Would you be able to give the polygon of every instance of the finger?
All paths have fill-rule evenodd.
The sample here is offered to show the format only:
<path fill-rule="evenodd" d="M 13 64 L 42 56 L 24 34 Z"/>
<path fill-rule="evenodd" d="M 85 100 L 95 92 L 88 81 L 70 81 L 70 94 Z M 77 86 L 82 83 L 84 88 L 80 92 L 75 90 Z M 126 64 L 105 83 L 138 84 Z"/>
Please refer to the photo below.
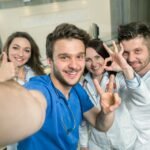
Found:
<path fill-rule="evenodd" d="M 19 69 L 19 68 L 14 66 L 15 70 L 15 76 L 18 77 Z"/>
<path fill-rule="evenodd" d="M 94 84 L 98 93 L 101 95 L 102 95 L 104 91 L 103 90 L 100 86 L 100 85 L 97 79 L 93 79 Z"/>
<path fill-rule="evenodd" d="M 107 71 L 113 71 L 112 67 L 110 66 L 106 66 L 103 68 Z"/>
<path fill-rule="evenodd" d="M 124 50 L 123 46 L 120 42 L 120 53 L 123 54 Z"/>
<path fill-rule="evenodd" d="M 113 99 L 114 103 L 111 107 L 110 105 L 110 110 L 113 111 L 118 108 L 121 103 L 121 99 L 119 95 L 117 94 L 119 93 L 114 93 L 114 101 Z"/>
<path fill-rule="evenodd" d="M 3 52 L 2 55 L 2 64 L 6 63 L 7 61 L 8 63 L 7 56 L 6 52 Z"/>
<path fill-rule="evenodd" d="M 105 59 L 104 62 L 104 66 L 107 66 L 108 62 L 111 62 L 112 61 L 112 57 L 109 57 Z"/>
<path fill-rule="evenodd" d="M 103 45 L 106 50 L 109 54 L 109 55 L 113 54 L 113 52 L 104 42 Z"/>
<path fill-rule="evenodd" d="M 115 77 L 112 73 L 109 78 L 109 83 L 108 84 L 107 91 L 112 93 L 114 88 L 114 81 Z"/>
<path fill-rule="evenodd" d="M 109 109 L 112 108 L 106 103 L 102 102 L 101 105 L 101 107 L 104 113 L 107 114 L 115 110 L 111 109 L 113 110 Z"/>
<path fill-rule="evenodd" d="M 114 102 L 116 105 L 120 105 L 121 101 L 121 99 L 118 93 L 114 93 Z"/>
<path fill-rule="evenodd" d="M 114 52 L 118 53 L 118 48 L 114 40 L 112 43 L 114 48 Z"/>

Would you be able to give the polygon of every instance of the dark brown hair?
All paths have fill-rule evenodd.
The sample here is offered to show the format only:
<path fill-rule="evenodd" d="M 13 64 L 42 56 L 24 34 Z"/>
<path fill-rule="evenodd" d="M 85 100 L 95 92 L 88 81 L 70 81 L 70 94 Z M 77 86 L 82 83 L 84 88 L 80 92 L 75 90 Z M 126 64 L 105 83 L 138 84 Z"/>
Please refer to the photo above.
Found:
<path fill-rule="evenodd" d="M 85 31 L 72 24 L 64 23 L 63 23 L 59 25 L 54 29 L 54 31 L 47 36 L 46 45 L 46 51 L 47 57 L 52 59 L 53 57 L 53 48 L 56 41 L 60 39 L 70 39 L 72 38 L 81 40 L 85 44 L 85 48 L 90 38 L 89 34 Z"/>
<path fill-rule="evenodd" d="M 141 36 L 145 39 L 148 39 L 146 38 L 150 39 L 150 26 L 148 24 L 141 22 L 132 22 L 124 25 L 120 25 L 118 29 L 118 41 L 120 42 L 124 40 L 128 40 L 138 37 L 136 36 Z"/>
<path fill-rule="evenodd" d="M 4 45 L 3 50 L 4 51 L 7 53 L 8 56 L 8 52 L 10 45 L 15 38 L 24 38 L 28 40 L 31 46 L 31 56 L 29 60 L 26 64 L 27 65 L 36 73 L 34 74 L 40 75 L 44 74 L 44 71 L 42 63 L 40 60 L 40 56 L 41 57 L 39 48 L 33 38 L 26 32 L 15 32 L 11 34 L 7 39 Z"/>

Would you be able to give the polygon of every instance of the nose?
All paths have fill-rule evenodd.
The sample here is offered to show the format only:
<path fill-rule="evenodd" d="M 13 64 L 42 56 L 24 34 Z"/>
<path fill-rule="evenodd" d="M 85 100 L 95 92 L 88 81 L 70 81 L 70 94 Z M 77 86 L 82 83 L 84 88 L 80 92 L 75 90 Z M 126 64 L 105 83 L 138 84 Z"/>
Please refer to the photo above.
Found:
<path fill-rule="evenodd" d="M 130 53 L 128 56 L 127 60 L 129 61 L 127 62 L 132 62 L 136 59 L 135 58 L 134 54 Z"/>
<path fill-rule="evenodd" d="M 96 66 L 97 62 L 94 60 L 93 59 L 91 65 L 92 67 Z"/>
<path fill-rule="evenodd" d="M 78 68 L 78 61 L 75 59 L 71 59 L 69 63 L 69 68 L 74 69 Z"/>
<path fill-rule="evenodd" d="M 19 56 L 23 56 L 23 50 L 20 50 L 19 52 Z"/>

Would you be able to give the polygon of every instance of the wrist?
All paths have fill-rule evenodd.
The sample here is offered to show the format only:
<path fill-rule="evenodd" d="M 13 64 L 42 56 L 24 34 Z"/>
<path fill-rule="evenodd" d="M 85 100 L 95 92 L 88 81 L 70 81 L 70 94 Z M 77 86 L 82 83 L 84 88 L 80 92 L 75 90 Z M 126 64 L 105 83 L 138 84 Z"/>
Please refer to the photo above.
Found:
<path fill-rule="evenodd" d="M 132 67 L 130 66 L 125 67 L 123 69 L 123 73 L 126 79 L 128 80 L 132 80 L 134 77 L 134 71 Z"/>

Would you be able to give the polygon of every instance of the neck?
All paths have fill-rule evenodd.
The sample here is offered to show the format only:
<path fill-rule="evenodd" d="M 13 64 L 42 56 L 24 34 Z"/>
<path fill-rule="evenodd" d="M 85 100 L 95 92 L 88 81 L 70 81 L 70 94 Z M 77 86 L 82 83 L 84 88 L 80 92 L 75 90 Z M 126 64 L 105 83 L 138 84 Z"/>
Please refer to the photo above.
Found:
<path fill-rule="evenodd" d="M 20 67 L 18 67 L 18 73 L 17 77 L 22 80 L 24 81 L 25 79 L 26 74 L 25 73 L 24 66 Z"/>
<path fill-rule="evenodd" d="M 103 74 L 96 76 L 92 75 L 93 80 L 95 77 L 99 82 L 100 83 L 102 79 L 103 75 Z"/>
<path fill-rule="evenodd" d="M 71 90 L 71 86 L 68 86 L 62 83 L 52 74 L 50 74 L 52 82 L 53 82 L 54 86 L 62 92 L 66 98 L 67 99 L 68 99 L 70 90 Z"/>
<path fill-rule="evenodd" d="M 150 70 L 150 62 L 147 66 L 140 71 L 136 73 L 138 74 L 142 77 L 143 76 Z"/>

